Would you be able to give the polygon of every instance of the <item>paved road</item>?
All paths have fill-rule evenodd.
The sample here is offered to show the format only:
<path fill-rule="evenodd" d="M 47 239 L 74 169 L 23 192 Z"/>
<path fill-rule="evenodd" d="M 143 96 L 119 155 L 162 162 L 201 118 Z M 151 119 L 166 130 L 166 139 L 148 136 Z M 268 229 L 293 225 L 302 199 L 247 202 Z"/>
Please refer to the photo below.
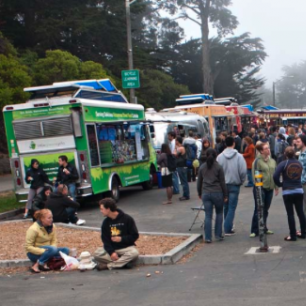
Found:
<path fill-rule="evenodd" d="M 286 242 L 282 239 L 288 233 L 288 229 L 284 206 L 280 197 L 274 199 L 269 218 L 269 228 L 275 231 L 275 235 L 269 237 L 269 246 L 282 246 L 280 254 L 245 255 L 249 248 L 259 245 L 258 240 L 248 238 L 253 206 L 251 190 L 242 188 L 238 210 L 235 222 L 237 234 L 220 242 L 205 245 L 186 263 L 170 266 L 146 267 L 130 270 L 97 272 L 93 271 L 83 273 L 75 272 L 47 275 L 43 279 L 38 275 L 18 275 L 0 278 L 1 298 L 1 306 L 30 305 L 57 305 L 65 306 L 104 305 L 111 306 L 128 305 L 207 306 L 221 305 L 234 306 L 248 306 L 267 305 L 272 306 L 305 305 L 306 275 L 306 241 Z M 118 206 L 135 217 L 139 230 L 146 231 L 187 232 L 194 215 L 189 208 L 199 204 L 198 199 L 194 196 L 190 202 L 178 202 L 170 206 L 162 206 L 161 203 L 165 195 L 165 191 L 156 189 L 149 191 L 125 191 Z M 99 226 L 102 220 L 98 207 L 91 206 L 82 210 L 79 215 L 86 219 L 89 225 Z M 164 271 L 160 276 L 153 273 L 157 270 Z M 192 232 L 201 232 L 199 225 Z M 146 273 L 153 274 L 149 279 L 145 277 Z M 191 187 L 195 195 L 195 184 Z"/>
<path fill-rule="evenodd" d="M 14 188 L 12 178 L 13 177 L 9 174 L 10 175 L 1 175 L 0 178 L 0 192 L 11 190 Z"/>

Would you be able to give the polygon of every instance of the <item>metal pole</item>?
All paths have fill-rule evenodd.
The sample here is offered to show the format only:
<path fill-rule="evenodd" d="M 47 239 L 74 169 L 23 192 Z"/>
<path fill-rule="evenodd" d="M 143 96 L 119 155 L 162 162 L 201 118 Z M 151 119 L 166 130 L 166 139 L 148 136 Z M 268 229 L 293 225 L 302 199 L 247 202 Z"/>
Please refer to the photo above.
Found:
<path fill-rule="evenodd" d="M 266 226 L 264 218 L 264 205 L 262 197 L 263 176 L 262 172 L 258 170 L 257 169 L 257 159 L 255 162 L 255 184 L 256 198 L 258 215 L 259 229 L 260 248 L 259 249 L 260 252 L 268 252 L 269 249 L 267 241 L 267 235 L 265 231 Z"/>
<path fill-rule="evenodd" d="M 276 93 L 275 86 L 275 82 L 273 82 L 273 106 L 276 106 Z"/>
<path fill-rule="evenodd" d="M 128 57 L 128 66 L 129 70 L 133 70 L 133 58 L 132 39 L 131 27 L 130 8 L 130 4 L 131 4 L 130 0 L 125 0 L 126 12 L 127 33 L 127 37 Z M 134 88 L 132 89 L 130 89 L 130 103 L 135 103 L 135 92 Z"/>

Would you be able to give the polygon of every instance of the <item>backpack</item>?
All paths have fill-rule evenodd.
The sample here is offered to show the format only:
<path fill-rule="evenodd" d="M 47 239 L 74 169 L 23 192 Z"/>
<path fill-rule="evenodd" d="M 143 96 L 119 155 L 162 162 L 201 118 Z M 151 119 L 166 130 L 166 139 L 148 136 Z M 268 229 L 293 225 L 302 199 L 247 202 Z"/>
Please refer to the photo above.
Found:
<path fill-rule="evenodd" d="M 186 155 L 186 163 L 187 167 L 192 167 L 192 164 L 195 159 L 196 159 L 197 155 L 197 148 L 196 144 L 185 144 L 184 147 L 185 147 Z"/>
<path fill-rule="evenodd" d="M 176 158 L 172 155 L 167 155 L 167 163 L 169 171 L 174 172 L 175 172 L 177 167 L 176 164 Z"/>

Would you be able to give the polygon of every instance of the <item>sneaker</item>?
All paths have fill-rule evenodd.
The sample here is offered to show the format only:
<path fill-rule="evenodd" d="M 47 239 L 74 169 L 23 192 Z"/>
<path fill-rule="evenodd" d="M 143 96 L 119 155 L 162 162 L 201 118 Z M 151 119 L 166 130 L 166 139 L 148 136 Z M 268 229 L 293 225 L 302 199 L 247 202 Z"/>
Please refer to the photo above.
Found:
<path fill-rule="evenodd" d="M 273 235 L 275 233 L 273 231 L 269 230 L 267 230 L 266 233 L 268 235 Z"/>
<path fill-rule="evenodd" d="M 81 226 L 81 225 L 85 225 L 86 223 L 86 221 L 82 219 L 79 219 L 76 223 L 76 225 Z"/>
<path fill-rule="evenodd" d="M 26 219 L 30 216 L 28 214 L 24 214 L 23 217 L 23 219 Z"/>
<path fill-rule="evenodd" d="M 248 236 L 251 238 L 255 238 L 256 236 L 256 234 L 254 233 L 252 233 Z"/>
<path fill-rule="evenodd" d="M 213 241 L 209 240 L 205 240 L 204 242 L 208 244 L 209 244 Z"/>
<path fill-rule="evenodd" d="M 228 233 L 223 234 L 226 236 L 231 236 L 235 235 L 235 231 L 233 230 L 232 230 Z"/>
<path fill-rule="evenodd" d="M 223 241 L 224 239 L 224 237 L 222 236 L 218 237 L 216 237 L 216 240 L 219 241 Z"/>
<path fill-rule="evenodd" d="M 186 201 L 191 199 L 188 197 L 180 197 L 179 200 L 182 201 Z"/>

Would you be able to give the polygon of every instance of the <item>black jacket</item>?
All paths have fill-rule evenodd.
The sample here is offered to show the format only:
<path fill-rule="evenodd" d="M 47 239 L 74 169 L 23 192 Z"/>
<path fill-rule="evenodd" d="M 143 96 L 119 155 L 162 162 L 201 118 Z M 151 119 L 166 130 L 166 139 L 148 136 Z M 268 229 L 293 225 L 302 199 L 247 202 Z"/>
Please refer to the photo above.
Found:
<path fill-rule="evenodd" d="M 241 145 L 242 141 L 240 137 L 238 136 L 237 135 L 234 139 L 235 145 L 235 149 L 239 152 L 237 153 L 241 153 Z"/>
<path fill-rule="evenodd" d="M 62 166 L 60 166 L 58 171 L 57 178 L 57 182 L 60 182 L 58 183 L 67 185 L 71 183 L 75 183 L 78 180 L 79 176 L 77 171 L 75 167 L 72 165 L 68 163 L 66 167 Z M 64 170 L 64 168 L 65 168 L 71 173 L 67 175 L 63 170 Z"/>
<path fill-rule="evenodd" d="M 68 215 L 66 211 L 66 208 L 71 207 L 76 208 L 76 209 L 80 207 L 80 204 L 72 200 L 66 196 L 59 193 L 51 193 L 50 196 L 46 202 L 46 208 L 50 210 L 52 210 L 51 211 L 53 215 L 53 221 L 56 222 L 64 222 L 64 223 L 68 221 Z"/>
<path fill-rule="evenodd" d="M 26 173 L 26 179 L 27 184 L 30 184 L 30 188 L 33 189 L 37 189 L 44 186 L 45 183 L 52 185 L 52 183 L 48 178 L 45 172 L 41 169 L 40 168 L 36 169 L 32 167 L 28 169 Z M 32 181 L 28 180 L 28 177 L 32 177 L 33 179 Z"/>
<path fill-rule="evenodd" d="M 138 230 L 135 223 L 134 219 L 130 216 L 126 214 L 122 211 L 118 209 L 118 215 L 116 219 L 112 219 L 108 217 L 103 221 L 101 228 L 101 238 L 106 252 L 110 255 L 116 251 L 116 250 L 126 248 L 135 245 L 135 241 L 139 238 Z M 122 238 L 122 242 L 112 242 L 111 237 L 118 236 Z"/>
<path fill-rule="evenodd" d="M 44 209 L 46 204 L 47 198 L 44 193 L 45 193 L 45 190 L 42 190 L 39 194 L 35 195 L 35 196 L 32 202 L 32 211 L 34 212 L 38 210 Z"/>

